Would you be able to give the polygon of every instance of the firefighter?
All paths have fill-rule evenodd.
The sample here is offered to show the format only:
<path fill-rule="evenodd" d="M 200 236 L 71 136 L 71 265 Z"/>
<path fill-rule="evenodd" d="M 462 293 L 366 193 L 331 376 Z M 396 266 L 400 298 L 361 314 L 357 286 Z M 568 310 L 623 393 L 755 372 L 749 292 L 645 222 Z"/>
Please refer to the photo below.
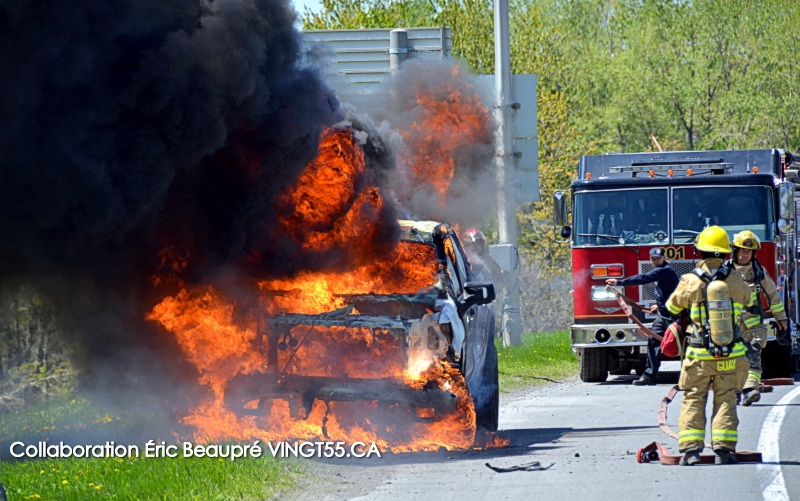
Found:
<path fill-rule="evenodd" d="M 657 315 L 650 329 L 661 337 L 674 319 L 666 307 L 665 302 L 675 289 L 679 281 L 678 275 L 665 259 L 665 252 L 663 248 L 657 247 L 650 250 L 650 258 L 653 269 L 645 273 L 636 275 L 620 280 L 611 278 L 606 280 L 607 285 L 635 286 L 656 282 L 655 295 L 655 303 L 651 307 L 650 312 Z M 657 385 L 657 378 L 660 365 L 661 341 L 651 337 L 648 340 L 646 369 L 640 378 L 633 381 L 633 385 Z"/>
<path fill-rule="evenodd" d="M 747 311 L 742 313 L 742 321 L 745 328 L 741 335 L 748 346 L 747 358 L 751 364 L 741 397 L 741 405 L 748 406 L 760 400 L 759 387 L 762 373 L 761 352 L 767 342 L 767 326 L 763 324 L 765 311 L 770 310 L 774 316 L 781 331 L 785 331 L 788 327 L 786 314 L 776 286 L 773 280 L 756 259 L 755 254 L 760 248 L 760 240 L 751 230 L 745 230 L 735 235 L 732 243 L 733 251 L 732 259 L 728 263 L 741 274 L 749 286 L 755 311 Z"/>
<path fill-rule="evenodd" d="M 739 313 L 751 304 L 751 295 L 747 284 L 738 272 L 724 265 L 723 258 L 731 252 L 729 238 L 725 230 L 718 226 L 708 226 L 696 237 L 695 246 L 701 257 L 696 269 L 683 275 L 676 289 L 665 304 L 672 315 L 677 315 L 688 309 L 691 322 L 686 333 L 688 341 L 678 383 L 684 394 L 679 419 L 679 450 L 684 453 L 680 465 L 695 465 L 701 463 L 700 454 L 704 447 L 706 421 L 705 412 L 709 389 L 712 383 L 714 392 L 711 425 L 711 442 L 716 464 L 728 464 L 737 462 L 734 454 L 738 438 L 737 393 L 746 381 L 749 363 L 745 354 L 747 349 L 738 332 Z M 715 334 L 721 331 L 728 328 L 729 343 L 721 348 L 710 339 L 720 339 Z M 713 279 L 724 281 L 713 284 L 714 297 L 711 297 Z M 727 299 L 717 295 L 721 287 Z M 712 306 L 714 315 L 708 314 Z"/>
<path fill-rule="evenodd" d="M 501 271 L 498 265 L 487 253 L 487 243 L 485 235 L 478 228 L 468 228 L 464 233 L 463 246 L 472 267 L 475 280 L 481 282 L 497 282 L 496 278 L 500 277 Z"/>
<path fill-rule="evenodd" d="M 495 284 L 495 290 L 498 297 L 505 295 L 501 293 L 501 288 L 503 284 L 503 272 L 499 266 L 487 252 L 487 241 L 485 236 L 478 228 L 468 228 L 464 233 L 462 244 L 469 260 L 473 273 L 475 282 L 491 282 Z M 498 336 L 503 332 L 500 330 L 494 331 L 496 314 L 493 307 L 490 322 L 494 335 Z M 504 305 L 504 298 L 497 304 Z"/>

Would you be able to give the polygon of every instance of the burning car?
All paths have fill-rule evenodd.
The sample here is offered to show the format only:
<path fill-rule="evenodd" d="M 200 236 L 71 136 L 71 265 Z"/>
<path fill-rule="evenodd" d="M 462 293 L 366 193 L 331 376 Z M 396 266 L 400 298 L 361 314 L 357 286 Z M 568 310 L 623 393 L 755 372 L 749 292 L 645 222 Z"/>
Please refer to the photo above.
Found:
<path fill-rule="evenodd" d="M 390 293 L 338 293 L 345 306 L 325 313 L 282 313 L 265 317 L 253 342 L 255 348 L 266 353 L 266 370 L 239 374 L 227 382 L 224 405 L 238 416 L 269 414 L 276 401 L 288 406 L 292 419 L 309 419 L 317 402 L 325 403 L 326 415 L 341 409 L 341 404 L 352 402 L 372 402 L 376 415 L 384 411 L 410 415 L 418 422 L 434 422 L 467 407 L 464 397 L 472 396 L 477 427 L 492 431 L 498 428 L 498 369 L 491 310 L 495 294 L 493 284 L 473 282 L 472 270 L 453 228 L 446 224 L 434 222 L 400 221 L 402 255 L 416 260 L 414 265 L 429 282 L 422 287 Z M 468 395 L 459 395 L 456 387 L 460 376 L 467 383 Z M 323 436 L 333 434 L 323 425 Z M 421 285 L 420 280 L 409 280 L 409 284 Z"/>
<path fill-rule="evenodd" d="M 478 283 L 454 229 L 447 224 L 427 221 L 396 221 L 368 169 L 356 135 L 348 128 L 328 129 L 322 136 L 318 156 L 277 200 L 278 222 L 265 227 L 270 245 L 248 256 L 248 262 L 271 263 L 266 272 L 255 266 L 249 274 L 234 273 L 220 281 L 183 280 L 181 273 L 197 257 L 166 250 L 161 254 L 165 270 L 152 281 L 167 293 L 146 317 L 173 334 L 187 362 L 196 366 L 199 384 L 208 390 L 180 421 L 195 430 L 195 440 L 251 439 L 265 440 L 326 439 L 372 442 L 396 452 L 474 447 L 477 428 L 497 430 L 498 400 L 497 358 L 493 333 L 494 284 Z"/>

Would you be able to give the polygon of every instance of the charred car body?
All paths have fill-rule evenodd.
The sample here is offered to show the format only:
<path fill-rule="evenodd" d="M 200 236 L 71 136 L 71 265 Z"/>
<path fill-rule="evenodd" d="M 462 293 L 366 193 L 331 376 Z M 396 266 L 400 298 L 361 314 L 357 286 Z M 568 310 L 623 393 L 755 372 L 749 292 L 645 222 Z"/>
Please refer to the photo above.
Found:
<path fill-rule="evenodd" d="M 411 382 L 404 375 L 444 362 L 462 374 L 475 405 L 477 426 L 492 431 L 498 427 L 498 374 L 492 311 L 495 294 L 493 283 L 474 283 L 472 270 L 454 230 L 448 224 L 426 221 L 400 221 L 401 242 L 417 269 L 430 271 L 431 283 L 421 289 L 387 294 L 339 294 L 345 306 L 325 313 L 314 314 L 286 312 L 264 318 L 254 346 L 266 354 L 266 370 L 235 376 L 226 384 L 225 406 L 239 415 L 261 415 L 278 400 L 287 401 L 294 417 L 308 417 L 315 402 L 322 401 L 329 407 L 332 403 L 370 401 L 384 407 L 405 408 L 419 420 L 435 421 L 457 410 L 459 396 L 444 386 L 419 381 Z M 332 359 L 347 361 L 335 370 L 318 366 Z M 314 350 L 325 351 L 326 356 L 319 356 Z M 316 361 L 300 363 L 300 359 Z"/>

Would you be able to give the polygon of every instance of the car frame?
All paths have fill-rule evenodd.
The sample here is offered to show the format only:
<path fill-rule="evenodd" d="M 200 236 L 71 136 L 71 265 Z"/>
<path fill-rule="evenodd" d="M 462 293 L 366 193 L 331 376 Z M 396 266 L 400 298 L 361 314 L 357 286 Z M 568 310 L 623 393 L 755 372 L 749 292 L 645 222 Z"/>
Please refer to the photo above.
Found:
<path fill-rule="evenodd" d="M 316 315 L 286 313 L 266 318 L 269 329 L 262 329 L 255 343 L 258 349 L 266 350 L 268 368 L 277 368 L 278 349 L 291 349 L 284 341 L 291 338 L 291 329 L 300 326 L 334 328 L 365 328 L 391 334 L 407 354 L 421 347 L 431 350 L 435 356 L 461 371 L 474 404 L 477 428 L 493 431 L 498 429 L 499 395 L 497 353 L 494 341 L 494 284 L 475 281 L 472 268 L 455 231 L 449 224 L 432 221 L 400 220 L 400 241 L 433 247 L 436 263 L 420 263 L 421 266 L 435 266 L 437 282 L 412 294 L 342 294 L 347 307 Z M 225 406 L 240 415 L 260 415 L 274 398 L 288 401 L 294 417 L 308 416 L 314 401 L 357 401 L 370 400 L 423 412 L 413 412 L 421 420 L 435 421 L 457 410 L 459 397 L 448 389 L 432 385 L 413 387 L 397 378 L 347 378 L 283 373 L 273 370 L 237 375 L 227 383 L 225 393 Z"/>

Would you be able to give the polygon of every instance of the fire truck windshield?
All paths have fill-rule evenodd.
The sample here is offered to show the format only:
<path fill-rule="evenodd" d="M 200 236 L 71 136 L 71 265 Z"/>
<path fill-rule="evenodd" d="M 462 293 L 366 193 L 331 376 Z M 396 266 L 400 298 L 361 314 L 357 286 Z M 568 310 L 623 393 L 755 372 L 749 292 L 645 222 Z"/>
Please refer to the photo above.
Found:
<path fill-rule="evenodd" d="M 638 189 L 578 192 L 575 197 L 574 223 L 574 246 L 592 245 L 609 245 L 666 243 L 668 236 L 668 188 L 656 188 L 652 189 Z"/>
<path fill-rule="evenodd" d="M 726 229 L 732 239 L 735 233 L 746 229 L 752 231 L 763 241 L 774 240 L 774 209 L 769 187 L 763 186 L 716 186 L 661 187 L 657 188 L 596 190 L 577 192 L 574 199 L 573 246 L 606 246 L 640 244 L 691 244 L 702 229 L 710 225 L 718 225 Z"/>
<path fill-rule="evenodd" d="M 672 188 L 673 225 L 673 242 L 677 244 L 693 242 L 696 235 L 704 228 L 710 225 L 717 225 L 725 228 L 730 237 L 743 230 L 753 231 L 763 241 L 774 240 L 774 216 L 773 201 L 768 187 L 760 186 L 718 186 L 706 187 L 690 187 Z"/>

